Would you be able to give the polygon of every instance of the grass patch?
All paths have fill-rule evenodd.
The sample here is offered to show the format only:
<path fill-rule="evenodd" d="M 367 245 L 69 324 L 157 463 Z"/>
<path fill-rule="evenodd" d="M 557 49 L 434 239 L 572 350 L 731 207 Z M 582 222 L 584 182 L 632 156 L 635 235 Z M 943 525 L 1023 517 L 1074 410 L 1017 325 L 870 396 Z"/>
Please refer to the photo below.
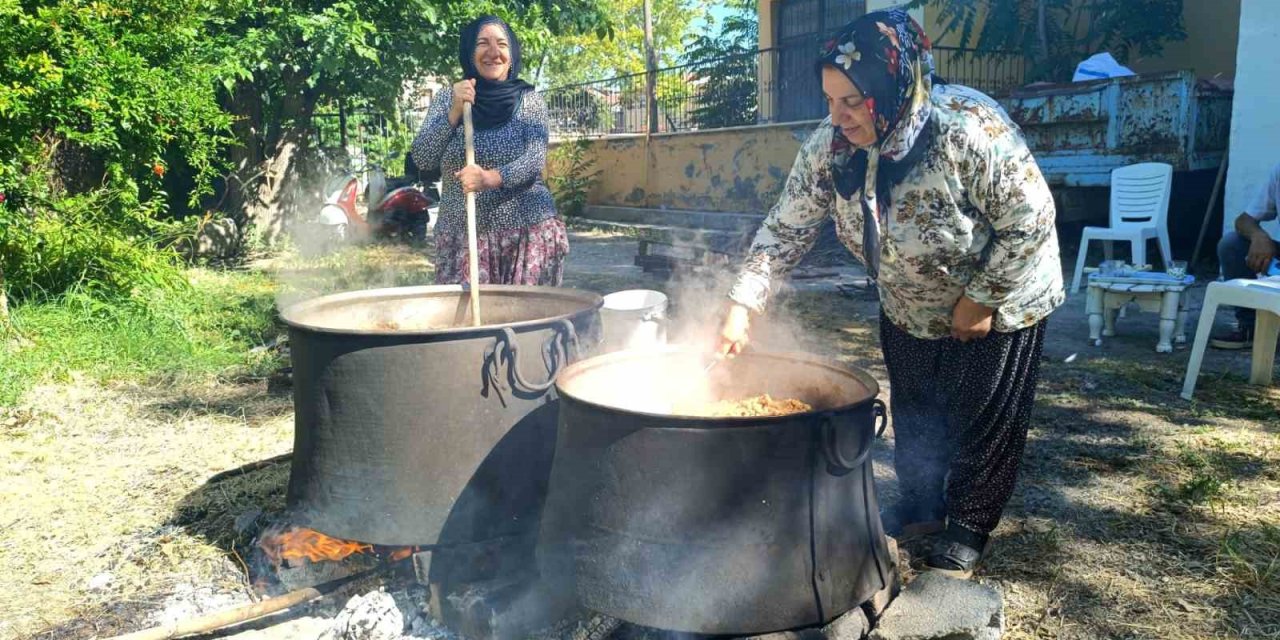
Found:
<path fill-rule="evenodd" d="M 51 301 L 21 305 L 12 311 L 13 332 L 0 345 L 0 355 L 6 363 L 0 370 L 0 405 L 14 405 L 26 390 L 43 382 L 68 380 L 75 372 L 99 381 L 134 380 L 189 374 L 218 374 L 230 371 L 259 372 L 271 364 L 268 353 L 251 349 L 271 339 L 279 331 L 274 320 L 275 286 L 268 275 L 258 272 L 220 272 L 196 269 L 187 272 L 188 286 L 168 290 L 156 288 L 125 299 L 105 300 L 76 292 Z"/>
<path fill-rule="evenodd" d="M 12 329 L 7 334 L 0 327 L 0 406 L 15 404 L 29 388 L 44 382 L 64 382 L 79 374 L 95 381 L 147 381 L 184 376 L 197 377 L 243 375 L 260 376 L 277 364 L 270 351 L 254 348 L 271 342 L 284 329 L 276 320 L 278 301 L 284 304 L 328 293 L 371 288 L 433 284 L 434 266 L 426 250 L 398 245 L 371 245 L 346 248 L 325 256 L 305 257 L 289 251 L 245 270 L 188 269 L 184 274 L 185 285 L 167 288 L 158 286 L 136 291 L 129 297 L 104 298 L 73 292 L 48 301 L 25 303 L 12 310 Z"/>
<path fill-rule="evenodd" d="M 348 247 L 323 256 L 306 257 L 294 252 L 287 253 L 258 265 L 262 269 L 273 273 L 280 284 L 280 301 L 285 304 L 317 296 L 346 291 L 389 287 L 434 285 L 434 265 L 431 248 L 418 248 L 395 244 L 376 244 L 363 246 Z"/>
<path fill-rule="evenodd" d="M 1227 573 L 1235 583 L 1254 595 L 1268 599 L 1274 605 L 1280 605 L 1280 527 L 1264 525 L 1255 530 L 1233 532 L 1223 539 L 1219 554 Z"/>

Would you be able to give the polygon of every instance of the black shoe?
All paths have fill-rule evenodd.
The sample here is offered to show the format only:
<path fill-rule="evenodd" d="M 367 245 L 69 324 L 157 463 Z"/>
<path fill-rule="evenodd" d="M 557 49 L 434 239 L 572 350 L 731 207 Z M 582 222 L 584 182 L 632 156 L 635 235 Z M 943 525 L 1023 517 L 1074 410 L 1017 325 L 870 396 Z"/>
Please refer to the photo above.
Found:
<path fill-rule="evenodd" d="M 934 534 L 943 531 L 945 527 L 945 510 L 941 507 L 934 509 L 925 508 L 914 503 L 901 502 L 881 511 L 882 525 L 887 535 L 894 538 L 905 539 Z"/>
<path fill-rule="evenodd" d="M 988 535 L 975 532 L 955 524 L 949 524 L 937 542 L 932 553 L 926 560 L 926 565 L 929 570 L 951 577 L 966 580 L 970 578 L 983 558 L 990 541 Z"/>
<path fill-rule="evenodd" d="M 1211 337 L 1209 342 L 1212 347 L 1227 350 L 1238 350 L 1251 348 L 1253 343 L 1253 328 L 1238 328 L 1231 331 L 1218 334 Z"/>

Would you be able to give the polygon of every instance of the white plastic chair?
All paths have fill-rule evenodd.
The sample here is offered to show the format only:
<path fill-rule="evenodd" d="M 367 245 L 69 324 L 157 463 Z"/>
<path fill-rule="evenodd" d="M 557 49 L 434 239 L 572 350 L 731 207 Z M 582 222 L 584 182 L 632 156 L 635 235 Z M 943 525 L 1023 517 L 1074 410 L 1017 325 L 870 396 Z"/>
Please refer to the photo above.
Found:
<path fill-rule="evenodd" d="M 1149 240 L 1156 239 L 1165 265 L 1169 264 L 1172 258 L 1167 221 L 1172 179 L 1172 166 L 1164 163 L 1142 163 L 1114 169 L 1111 174 L 1110 211 L 1110 227 L 1087 227 L 1083 230 L 1071 289 L 1073 293 L 1079 290 L 1090 240 L 1103 240 L 1106 259 L 1112 259 L 1113 241 L 1126 241 L 1130 243 L 1134 265 L 1146 265 L 1146 245 Z"/>
<path fill-rule="evenodd" d="M 1181 396 L 1190 401 L 1199 373 L 1204 353 L 1219 305 L 1254 308 L 1257 312 L 1252 353 L 1250 384 L 1265 385 L 1271 383 L 1278 335 L 1280 337 L 1280 277 L 1259 280 L 1241 279 L 1210 283 L 1207 288 L 1194 343 L 1188 364 Z"/>

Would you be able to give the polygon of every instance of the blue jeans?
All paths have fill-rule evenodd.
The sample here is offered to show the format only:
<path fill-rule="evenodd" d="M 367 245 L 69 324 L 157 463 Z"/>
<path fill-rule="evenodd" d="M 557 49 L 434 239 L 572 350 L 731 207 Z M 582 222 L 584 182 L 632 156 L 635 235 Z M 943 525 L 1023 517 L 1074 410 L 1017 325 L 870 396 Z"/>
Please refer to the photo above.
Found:
<path fill-rule="evenodd" d="M 1228 280 L 1240 278 L 1253 279 L 1258 275 L 1245 263 L 1250 247 L 1250 240 L 1233 231 L 1228 231 L 1218 243 L 1218 254 L 1223 277 Z M 1236 314 L 1239 329 L 1251 331 L 1254 327 L 1256 314 L 1254 309 L 1241 307 L 1236 307 Z"/>

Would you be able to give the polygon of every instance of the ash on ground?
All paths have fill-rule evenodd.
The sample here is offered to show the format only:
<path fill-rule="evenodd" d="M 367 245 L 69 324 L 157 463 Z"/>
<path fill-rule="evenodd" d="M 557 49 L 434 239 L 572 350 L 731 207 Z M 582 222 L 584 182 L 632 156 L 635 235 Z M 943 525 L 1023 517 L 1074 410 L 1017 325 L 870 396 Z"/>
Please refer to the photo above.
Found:
<path fill-rule="evenodd" d="M 328 597 L 289 612 L 287 619 L 268 619 L 247 625 L 255 627 L 220 637 L 231 640 L 462 640 L 433 620 L 426 610 L 427 590 L 417 584 L 404 588 L 390 590 L 383 588 L 359 593 Z"/>

